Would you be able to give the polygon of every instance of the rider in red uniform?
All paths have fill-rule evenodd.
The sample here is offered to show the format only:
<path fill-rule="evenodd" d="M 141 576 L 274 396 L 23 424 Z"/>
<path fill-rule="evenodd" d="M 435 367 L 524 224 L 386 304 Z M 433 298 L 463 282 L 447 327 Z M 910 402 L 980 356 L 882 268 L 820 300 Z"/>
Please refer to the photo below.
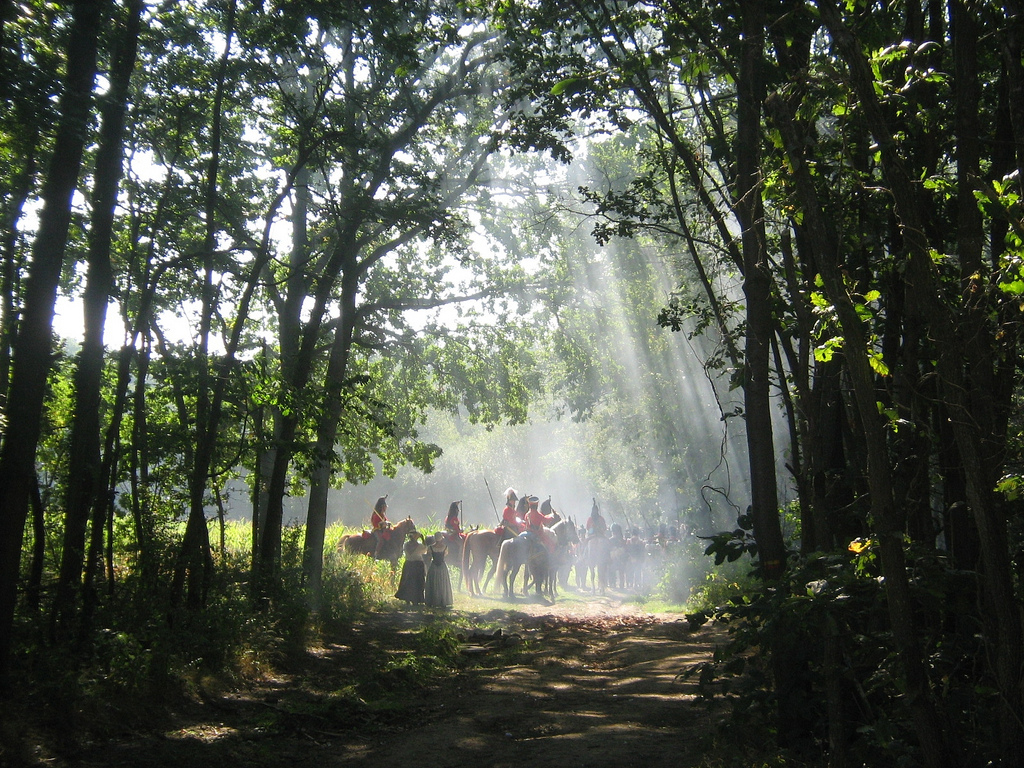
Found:
<path fill-rule="evenodd" d="M 514 536 L 524 531 L 526 527 L 521 515 L 517 512 L 516 503 L 519 499 L 514 489 L 510 488 L 506 490 L 506 505 L 503 512 L 502 519 L 502 523 Z"/>
<path fill-rule="evenodd" d="M 591 514 L 586 522 L 585 529 L 588 537 L 595 536 L 605 536 L 607 532 L 607 524 L 600 512 L 595 499 Z"/>
<path fill-rule="evenodd" d="M 550 552 L 554 553 L 557 543 L 555 536 L 548 526 L 558 522 L 561 518 L 551 506 L 550 498 L 544 502 L 543 509 L 538 509 L 539 499 L 532 495 L 529 499 L 529 510 L 526 515 L 527 530 L 537 534 Z"/>
<path fill-rule="evenodd" d="M 460 518 L 461 512 L 461 501 L 456 501 L 451 503 L 445 523 L 446 530 L 451 537 L 460 539 L 463 537 Z"/>
<path fill-rule="evenodd" d="M 379 498 L 376 503 L 370 519 L 372 531 L 377 531 L 384 527 L 390 527 L 390 522 L 387 517 L 386 512 L 388 506 L 386 501 L 387 495 Z"/>
<path fill-rule="evenodd" d="M 372 529 L 370 535 L 374 536 L 376 540 L 375 557 L 377 552 L 380 552 L 383 543 L 390 539 L 392 532 L 392 526 L 387 517 L 386 513 L 388 506 L 386 501 L 387 495 L 379 498 L 375 504 L 370 520 Z"/>

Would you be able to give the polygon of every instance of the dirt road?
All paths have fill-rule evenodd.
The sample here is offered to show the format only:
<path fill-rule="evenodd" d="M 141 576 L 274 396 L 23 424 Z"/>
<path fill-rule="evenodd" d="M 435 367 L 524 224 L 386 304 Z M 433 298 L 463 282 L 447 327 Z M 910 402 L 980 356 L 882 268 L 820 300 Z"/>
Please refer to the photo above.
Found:
<path fill-rule="evenodd" d="M 612 598 L 560 601 L 553 606 L 527 602 L 473 601 L 458 598 L 455 613 L 464 645 L 464 667 L 438 684 L 396 691 L 393 706 L 368 709 L 343 691 L 361 660 L 401 658 L 403 641 L 437 620 L 436 612 L 396 606 L 355 627 L 351 635 L 312 654 L 307 666 L 241 691 L 208 692 L 149 733 L 134 731 L 84 750 L 72 761 L 50 760 L 47 765 L 202 767 L 236 765 L 297 768 L 423 766 L 432 768 L 531 767 L 695 767 L 713 764 L 707 753 L 717 715 L 698 697 L 696 677 L 680 678 L 681 673 L 709 658 L 725 633 L 707 625 L 692 633 L 682 616 L 644 614 Z"/>
<path fill-rule="evenodd" d="M 338 765 L 354 766 L 408 765 L 419 760 L 437 768 L 547 766 L 555 768 L 701 766 L 713 717 L 704 703 L 697 701 L 696 678 L 681 679 L 679 674 L 709 658 L 723 634 L 708 627 L 691 634 L 683 617 L 644 615 L 608 599 L 571 607 L 520 605 L 507 623 L 523 635 L 528 649 L 517 663 L 497 670 L 482 666 L 468 669 L 450 688 L 435 692 L 425 704 L 422 719 L 408 723 L 401 734 L 383 734 L 347 744 Z M 483 615 L 493 621 L 494 612 Z"/>

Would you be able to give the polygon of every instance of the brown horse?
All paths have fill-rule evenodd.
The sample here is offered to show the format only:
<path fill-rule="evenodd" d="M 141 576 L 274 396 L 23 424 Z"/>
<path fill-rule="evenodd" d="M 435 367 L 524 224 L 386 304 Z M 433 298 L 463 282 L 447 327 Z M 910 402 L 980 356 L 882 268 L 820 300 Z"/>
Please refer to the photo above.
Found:
<path fill-rule="evenodd" d="M 463 543 L 461 566 L 462 575 L 468 592 L 472 595 L 482 595 L 495 572 L 501 544 L 505 540 L 511 537 L 511 533 L 503 526 L 497 532 L 493 529 L 484 529 L 472 531 L 468 533 Z M 491 565 L 481 589 L 480 578 L 484 571 L 488 557 L 491 561 Z"/>
<path fill-rule="evenodd" d="M 411 517 L 407 517 L 393 526 L 389 531 L 390 535 L 386 538 L 377 534 L 361 533 L 345 535 L 341 537 L 338 547 L 346 554 L 362 554 L 373 557 L 378 560 L 388 560 L 395 568 L 403 552 L 403 546 L 408 533 L 417 529 Z"/>

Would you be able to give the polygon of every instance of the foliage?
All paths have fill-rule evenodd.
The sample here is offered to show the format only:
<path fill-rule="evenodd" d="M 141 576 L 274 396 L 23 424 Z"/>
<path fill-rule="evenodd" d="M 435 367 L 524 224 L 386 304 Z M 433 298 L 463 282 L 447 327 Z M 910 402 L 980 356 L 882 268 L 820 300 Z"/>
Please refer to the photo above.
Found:
<path fill-rule="evenodd" d="M 607 512 L 628 526 L 687 523 L 704 536 L 705 562 L 691 542 L 661 570 L 658 595 L 701 608 L 732 606 L 738 650 L 768 654 L 764 666 L 734 654 L 764 687 L 747 695 L 747 714 L 761 716 L 784 697 L 819 745 L 827 715 L 868 761 L 943 760 L 945 734 L 958 733 L 978 759 L 1013 760 L 1021 742 L 1020 532 L 1022 231 L 1016 84 L 1024 80 L 1017 18 L 1007 8 L 837 3 L 504 2 L 494 5 L 408 0 L 384 6 L 199 2 L 148 7 L 132 89 L 107 291 L 125 327 L 123 350 L 109 353 L 98 402 L 85 402 L 69 349 L 50 356 L 43 418 L 5 437 L 5 452 L 26 451 L 25 477 L 4 472 L 0 488 L 27 489 L 34 466 L 40 485 L 38 527 L 5 531 L 10 567 L 8 606 L 22 669 L 47 672 L 51 596 L 68 593 L 85 638 L 75 674 L 53 675 L 54 687 L 140 690 L 152 681 L 199 680 L 212 669 L 260 669 L 298 654 L 318 628 L 388 599 L 395 574 L 282 524 L 286 494 L 395 476 L 403 466 L 433 472 L 445 445 L 423 426 L 428 412 L 445 414 L 444 438 L 466 439 L 461 464 L 512 466 L 525 442 L 546 466 L 524 483 L 576 473 Z M 8 400 L 16 338 L 49 307 L 31 308 L 28 275 L 48 164 L 58 156 L 62 77 L 70 68 L 70 9 L 29 0 L 4 22 L 0 79 L 9 109 L 0 119 L 0 425 L 29 411 Z M 88 242 L 104 221 L 91 208 L 103 122 L 82 117 L 89 146 L 79 191 L 61 204 L 70 226 L 51 278 L 78 295 Z M 230 479 L 245 471 L 265 541 L 254 559 L 248 531 L 223 530 L 223 546 L 208 546 L 206 518 Z M 731 530 L 714 534 L 750 493 L 739 466 L 769 467 L 758 449 L 777 435 L 788 438 L 785 462 L 754 478 L 791 477 L 799 498 L 778 516 L 774 490 Z M 777 583 L 740 578 L 777 540 L 775 523 L 790 523 L 800 555 Z M 62 514 L 93 507 L 87 576 L 59 564 L 77 556 Z M 587 424 L 497 446 L 471 437 L 460 421 L 522 439 L 528 421 L 543 417 Z M 89 478 L 68 476 L 73 413 L 101 417 L 85 438 Z M 121 11 L 103 20 L 98 83 L 110 82 Z M 780 405 L 778 424 L 759 423 L 738 398 L 771 389 Z M 837 680 L 856 709 L 826 711 L 826 688 Z M 426 651 L 402 668 L 414 680 L 445 654 Z M 740 417 L 749 417 L 747 455 L 732 448 Z M 304 597 L 322 584 L 327 598 L 314 618 Z M 99 480 L 90 499 L 67 498 L 84 479 Z M 26 502 L 0 516 L 22 528 Z M 984 598 L 986 622 L 966 594 Z M 96 90 L 92 112 L 113 98 Z M 267 557 L 269 574 L 246 572 Z"/>
<path fill-rule="evenodd" d="M 723 693 L 731 700 L 737 723 L 771 729 L 778 703 L 771 693 L 775 668 L 756 649 L 783 642 L 798 671 L 787 683 L 798 688 L 800 705 L 784 716 L 805 722 L 810 741 L 796 748 L 813 754 L 827 745 L 829 722 L 839 723 L 851 749 L 872 765 L 898 765 L 920 760 L 919 748 L 902 736 L 911 727 L 900 667 L 893 650 L 877 560 L 871 544 L 859 544 L 844 554 L 818 554 L 794 561 L 785 581 L 769 585 L 759 581 L 746 581 L 745 588 L 705 611 L 728 626 L 731 641 L 717 653 L 714 666 L 700 671 L 709 697 Z M 979 766 L 992 757 L 993 680 L 972 660 L 980 650 L 977 630 L 983 620 L 971 596 L 976 585 L 973 575 L 950 569 L 947 560 L 934 552 L 908 549 L 907 556 L 913 579 L 917 622 L 929 659 L 931 685 L 949 722 L 961 735 L 963 747 L 976 755 Z M 839 709 L 821 709 L 829 684 L 842 691 Z"/>
<path fill-rule="evenodd" d="M 459 644 L 454 629 L 442 620 L 426 624 L 417 634 L 415 647 L 409 653 L 388 661 L 379 667 L 377 684 L 391 691 L 405 694 L 410 690 L 424 687 L 456 666 L 459 656 Z"/>

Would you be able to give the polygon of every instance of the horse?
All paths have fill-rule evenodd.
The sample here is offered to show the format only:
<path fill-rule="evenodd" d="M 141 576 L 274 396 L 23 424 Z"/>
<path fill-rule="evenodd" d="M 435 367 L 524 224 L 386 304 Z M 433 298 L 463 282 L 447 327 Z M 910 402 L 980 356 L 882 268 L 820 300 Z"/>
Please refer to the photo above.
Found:
<path fill-rule="evenodd" d="M 365 532 L 345 535 L 340 538 L 338 546 L 341 551 L 347 554 L 361 554 L 370 556 L 377 560 L 385 560 L 391 563 L 392 567 L 396 568 L 403 551 L 403 546 L 408 533 L 417 529 L 411 517 L 408 517 L 389 528 L 390 535 L 385 538 L 380 531 L 376 534 Z"/>
<path fill-rule="evenodd" d="M 462 546 L 461 569 L 466 587 L 470 595 L 482 595 L 494 574 L 497 566 L 501 543 L 513 535 L 506 527 L 502 526 L 498 530 L 490 529 L 483 529 L 472 531 L 467 534 Z M 484 571 L 488 558 L 492 561 L 481 589 L 480 578 Z"/>
<path fill-rule="evenodd" d="M 640 591 L 646 589 L 644 569 L 645 559 L 645 544 L 639 536 L 639 532 L 634 529 L 626 540 L 627 564 L 626 580 L 629 585 Z"/>
<path fill-rule="evenodd" d="M 568 518 L 564 518 L 550 528 L 556 534 L 557 546 L 550 570 L 552 580 L 552 591 L 556 591 L 559 581 L 563 587 L 568 587 L 569 572 L 576 561 L 577 552 L 580 542 L 577 528 L 574 522 Z"/>
<path fill-rule="evenodd" d="M 531 575 L 539 598 L 543 598 L 548 593 L 549 552 L 537 535 L 521 534 L 501 543 L 496 569 L 496 574 L 501 582 L 504 598 L 513 598 L 515 594 L 515 581 L 521 568 L 525 567 L 523 586 L 523 595 L 527 596 Z"/>
<path fill-rule="evenodd" d="M 616 523 L 611 526 L 611 535 L 609 543 L 608 585 L 622 589 L 627 587 L 627 575 L 631 569 L 629 561 L 629 551 L 622 527 Z"/>
<path fill-rule="evenodd" d="M 604 594 L 607 588 L 611 549 L 611 541 L 607 537 L 598 535 L 589 537 L 583 544 L 580 557 L 576 565 L 577 586 L 582 589 L 586 589 L 589 575 L 592 590 Z"/>

